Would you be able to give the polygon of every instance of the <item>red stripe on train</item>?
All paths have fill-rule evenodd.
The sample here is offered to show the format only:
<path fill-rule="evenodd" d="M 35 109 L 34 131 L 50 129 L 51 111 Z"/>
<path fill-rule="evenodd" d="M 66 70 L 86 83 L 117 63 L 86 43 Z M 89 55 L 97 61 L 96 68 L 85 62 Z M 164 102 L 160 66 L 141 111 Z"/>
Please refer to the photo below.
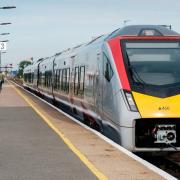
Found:
<path fill-rule="evenodd" d="M 118 73 L 122 86 L 123 89 L 126 90 L 130 91 L 131 89 L 130 90 L 130 85 L 128 80 L 127 75 L 125 68 L 123 59 L 122 52 L 120 45 L 120 37 L 118 37 L 113 39 L 112 39 L 108 41 L 108 43 L 109 45 L 114 59 Z"/>

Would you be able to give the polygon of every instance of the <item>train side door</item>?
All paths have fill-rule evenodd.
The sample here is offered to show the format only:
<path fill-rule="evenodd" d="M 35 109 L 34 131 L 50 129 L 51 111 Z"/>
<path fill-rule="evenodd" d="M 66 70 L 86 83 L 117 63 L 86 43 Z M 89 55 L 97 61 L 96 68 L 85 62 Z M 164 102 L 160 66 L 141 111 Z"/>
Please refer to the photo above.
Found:
<path fill-rule="evenodd" d="M 103 101 L 102 103 L 103 105 L 103 118 L 106 119 L 106 120 L 111 122 L 112 120 L 114 107 L 113 96 L 113 87 L 111 81 L 111 80 L 113 76 L 113 72 L 112 67 L 109 60 L 108 56 L 104 53 L 103 56 L 103 86 L 102 84 L 103 88 L 103 99 L 102 97 Z"/>
<path fill-rule="evenodd" d="M 70 91 L 69 96 L 69 100 L 72 105 L 74 104 L 74 97 L 73 99 L 74 91 L 74 72 L 75 74 L 74 70 L 75 72 L 74 66 L 75 68 L 75 57 L 77 56 L 74 55 L 70 57 L 70 73 L 69 88 L 69 93 Z"/>
<path fill-rule="evenodd" d="M 94 90 L 95 90 L 95 100 L 96 112 L 101 118 L 103 114 L 102 104 L 103 100 L 102 102 L 103 92 L 103 66 L 102 55 L 101 53 L 97 53 L 97 70 L 96 74 Z"/>
<path fill-rule="evenodd" d="M 56 64 L 55 59 L 56 61 L 56 57 L 55 55 L 52 65 L 53 69 L 52 67 L 52 78 L 51 76 L 52 80 L 52 95 L 54 100 L 55 100 L 54 91 L 55 85 L 57 80 L 56 79 L 56 75 L 55 68 Z"/>

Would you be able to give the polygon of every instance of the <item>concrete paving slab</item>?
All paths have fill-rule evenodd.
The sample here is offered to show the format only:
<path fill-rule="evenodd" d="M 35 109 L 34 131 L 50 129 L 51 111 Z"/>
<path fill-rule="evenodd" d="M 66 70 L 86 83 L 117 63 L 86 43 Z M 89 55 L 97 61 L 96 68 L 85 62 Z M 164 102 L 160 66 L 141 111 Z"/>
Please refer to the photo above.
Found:
<path fill-rule="evenodd" d="M 9 83 L 5 82 L 2 87 L 3 87 L 1 92 L 0 95 L 0 107 L 12 107 L 17 106 L 15 107 L 20 106 L 28 106 L 28 105 L 17 93 L 12 87 L 13 85 Z"/>

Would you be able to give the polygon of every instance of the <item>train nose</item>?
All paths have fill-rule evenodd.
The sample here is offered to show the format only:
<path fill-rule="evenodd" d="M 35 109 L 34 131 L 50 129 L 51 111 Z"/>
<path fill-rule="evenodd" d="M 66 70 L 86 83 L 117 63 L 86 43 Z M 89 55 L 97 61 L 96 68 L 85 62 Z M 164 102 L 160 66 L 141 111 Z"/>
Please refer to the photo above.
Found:
<path fill-rule="evenodd" d="M 165 98 L 161 98 L 147 95 L 135 92 L 133 92 L 133 96 L 138 109 L 140 114 L 142 117 L 143 118 L 179 118 L 180 116 L 180 95 L 177 95 Z"/>

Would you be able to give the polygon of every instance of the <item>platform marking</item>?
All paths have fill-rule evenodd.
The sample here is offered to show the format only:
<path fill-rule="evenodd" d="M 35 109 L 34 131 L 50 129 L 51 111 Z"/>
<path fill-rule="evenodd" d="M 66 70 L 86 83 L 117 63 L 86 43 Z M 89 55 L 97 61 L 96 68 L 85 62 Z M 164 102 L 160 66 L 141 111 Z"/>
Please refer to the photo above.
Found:
<path fill-rule="evenodd" d="M 14 86 L 13 87 L 20 96 L 30 105 L 43 120 L 57 133 L 68 147 L 76 154 L 79 158 L 89 169 L 98 179 L 103 180 L 108 180 L 108 177 L 106 176 L 101 172 L 87 159 L 85 155 L 80 152 L 72 143 L 59 129 L 55 127 L 47 117 L 45 117 L 41 111 L 37 109 L 37 107 L 30 102 L 29 99 Z"/>
<path fill-rule="evenodd" d="M 152 164 L 136 155 L 126 149 L 105 136 L 97 131 L 91 128 L 77 120 L 73 117 L 66 113 L 60 109 L 54 106 L 48 102 L 41 98 L 29 91 L 23 88 L 23 87 L 16 83 L 12 81 L 11 82 L 28 93 L 37 98 L 41 101 L 47 104 L 58 111 L 63 114 L 67 117 L 81 126 L 95 134 L 102 139 L 114 147 L 121 152 L 122 152 L 131 158 L 135 160 L 149 169 L 158 174 L 164 178 L 170 180 L 179 180 L 161 169 Z"/>

